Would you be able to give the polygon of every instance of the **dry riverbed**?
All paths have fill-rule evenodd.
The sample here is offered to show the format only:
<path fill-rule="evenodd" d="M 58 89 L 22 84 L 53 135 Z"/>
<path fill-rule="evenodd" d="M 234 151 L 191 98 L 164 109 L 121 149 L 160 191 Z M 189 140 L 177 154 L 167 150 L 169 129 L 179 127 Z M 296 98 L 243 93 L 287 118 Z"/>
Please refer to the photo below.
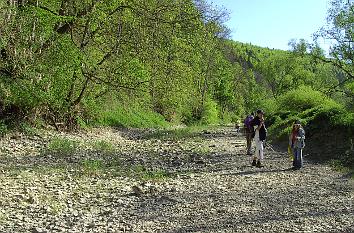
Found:
<path fill-rule="evenodd" d="M 327 166 L 305 162 L 305 168 L 298 171 L 292 171 L 287 153 L 267 148 L 265 154 L 265 167 L 260 169 L 251 166 L 245 154 L 245 139 L 231 128 L 226 127 L 191 133 L 183 130 L 161 132 L 149 130 L 122 130 L 107 128 L 98 128 L 83 132 L 71 133 L 42 132 L 34 135 L 10 135 L 0 140 L 0 232 L 30 232 L 34 233 L 55 232 L 205 232 L 354 232 L 354 214 L 353 203 L 354 197 L 353 180 Z"/>

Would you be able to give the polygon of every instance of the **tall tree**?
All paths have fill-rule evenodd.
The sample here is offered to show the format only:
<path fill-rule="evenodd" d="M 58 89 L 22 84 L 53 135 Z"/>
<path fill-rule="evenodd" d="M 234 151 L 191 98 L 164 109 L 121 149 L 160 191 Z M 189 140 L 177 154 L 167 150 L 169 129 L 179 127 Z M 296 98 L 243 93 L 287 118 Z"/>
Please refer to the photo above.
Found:
<path fill-rule="evenodd" d="M 327 21 L 327 25 L 323 27 L 315 34 L 315 38 L 317 39 L 321 37 L 331 42 L 330 54 L 331 58 L 323 61 L 329 62 L 333 64 L 340 69 L 348 76 L 348 80 L 354 80 L 354 28 L 354 0 L 333 0 L 331 3 L 331 7 L 328 12 Z"/>

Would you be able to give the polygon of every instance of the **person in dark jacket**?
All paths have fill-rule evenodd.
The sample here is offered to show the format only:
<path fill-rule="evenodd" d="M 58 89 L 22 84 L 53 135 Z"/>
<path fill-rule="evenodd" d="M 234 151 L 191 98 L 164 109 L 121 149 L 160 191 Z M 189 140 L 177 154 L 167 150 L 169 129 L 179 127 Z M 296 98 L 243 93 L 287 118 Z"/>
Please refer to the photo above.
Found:
<path fill-rule="evenodd" d="M 289 136 L 289 145 L 291 148 L 293 155 L 293 169 L 299 169 L 303 167 L 303 162 L 302 151 L 305 146 L 305 130 L 302 128 L 300 120 L 296 120 L 293 125 L 293 127 L 290 135 Z"/>
<path fill-rule="evenodd" d="M 252 166 L 261 167 L 263 167 L 262 162 L 263 162 L 264 154 L 263 155 L 264 150 L 264 146 L 263 144 L 266 138 L 267 131 L 265 126 L 264 119 L 264 112 L 261 110 L 257 110 L 257 116 L 252 120 L 251 125 L 253 127 L 254 131 L 255 150 L 255 154 L 253 158 Z"/>

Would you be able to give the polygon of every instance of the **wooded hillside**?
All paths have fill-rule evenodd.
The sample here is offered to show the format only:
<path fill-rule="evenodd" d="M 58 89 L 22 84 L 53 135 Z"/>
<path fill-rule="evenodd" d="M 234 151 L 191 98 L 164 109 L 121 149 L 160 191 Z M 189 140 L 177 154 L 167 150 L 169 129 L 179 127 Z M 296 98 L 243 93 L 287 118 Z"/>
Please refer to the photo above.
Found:
<path fill-rule="evenodd" d="M 151 0 L 74 0 L 8 0 L 0 2 L 0 89 L 0 133 L 4 135 L 13 125 L 41 127 L 48 124 L 58 129 L 99 125 L 134 127 L 148 127 L 163 126 L 171 122 L 177 124 L 211 124 L 241 121 L 246 114 L 259 108 L 266 110 L 272 136 L 278 140 L 285 137 L 293 120 L 298 119 L 319 131 L 318 122 L 332 126 L 327 130 L 343 128 L 346 148 L 353 144 L 352 139 L 354 125 L 353 32 L 353 1 L 334 0 L 328 13 L 328 24 L 315 33 L 315 38 L 326 38 L 333 43 L 328 55 L 315 43 L 310 43 L 302 39 L 289 41 L 289 51 L 276 50 L 233 41 L 229 37 L 229 29 L 223 25 L 228 16 L 227 10 L 209 4 L 202 0 L 165 0 L 161 1 Z"/>

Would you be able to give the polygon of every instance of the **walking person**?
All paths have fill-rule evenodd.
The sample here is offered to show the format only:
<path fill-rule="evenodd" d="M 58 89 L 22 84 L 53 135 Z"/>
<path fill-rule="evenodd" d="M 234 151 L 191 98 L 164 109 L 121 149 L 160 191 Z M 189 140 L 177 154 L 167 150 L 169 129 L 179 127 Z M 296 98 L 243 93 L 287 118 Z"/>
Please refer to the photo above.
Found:
<path fill-rule="evenodd" d="M 289 136 L 289 145 L 291 148 L 293 155 L 293 170 L 297 170 L 303 167 L 303 162 L 302 151 L 305 146 L 305 130 L 302 128 L 300 120 L 296 120 L 293 125 L 291 133 Z"/>
<path fill-rule="evenodd" d="M 252 145 L 252 135 L 254 131 L 253 127 L 251 126 L 251 122 L 254 118 L 254 113 L 252 112 L 251 114 L 247 116 L 244 120 L 244 126 L 246 137 L 246 143 L 247 141 L 246 147 L 246 151 L 247 155 L 252 155 L 251 149 Z"/>
<path fill-rule="evenodd" d="M 253 166 L 260 167 L 258 168 L 264 167 L 262 163 L 263 162 L 264 154 L 264 140 L 265 142 L 267 132 L 264 121 L 264 113 L 261 109 L 257 110 L 257 116 L 252 120 L 251 125 L 253 127 L 254 131 L 255 149 L 255 153 L 253 159 L 252 166 Z"/>

